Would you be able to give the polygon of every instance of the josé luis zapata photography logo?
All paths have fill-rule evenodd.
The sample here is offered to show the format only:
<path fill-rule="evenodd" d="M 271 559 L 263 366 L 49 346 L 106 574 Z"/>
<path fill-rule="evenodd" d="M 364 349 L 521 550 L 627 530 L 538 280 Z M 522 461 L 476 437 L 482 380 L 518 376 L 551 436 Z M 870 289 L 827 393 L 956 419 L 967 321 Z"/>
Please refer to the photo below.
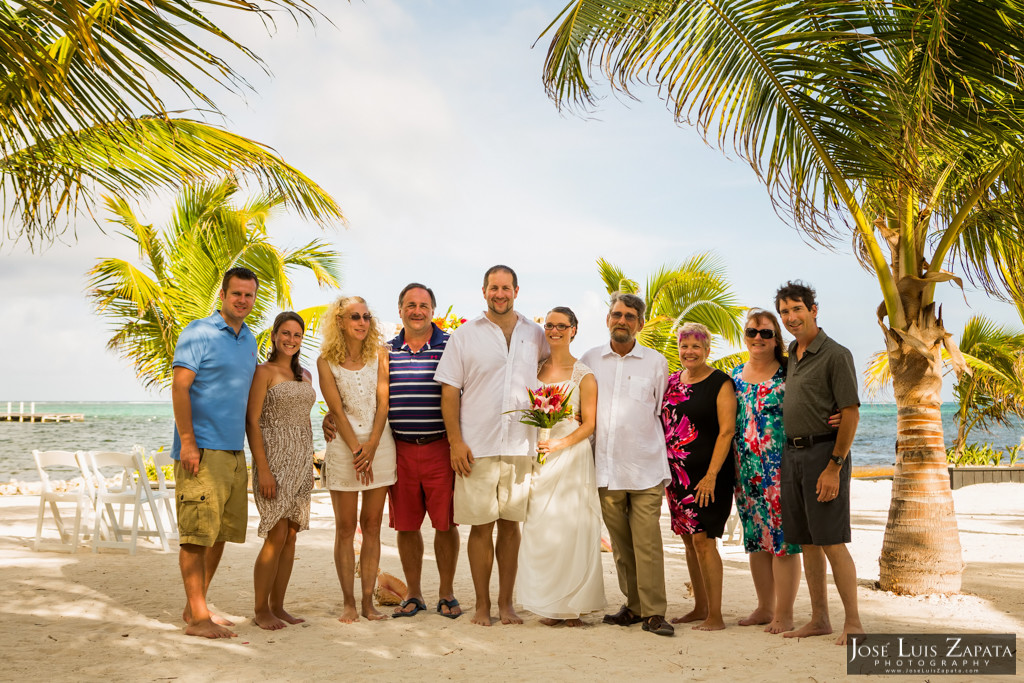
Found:
<path fill-rule="evenodd" d="M 852 636 L 847 643 L 847 674 L 906 675 L 1016 675 L 1016 645 L 1015 634 L 866 634 Z"/>

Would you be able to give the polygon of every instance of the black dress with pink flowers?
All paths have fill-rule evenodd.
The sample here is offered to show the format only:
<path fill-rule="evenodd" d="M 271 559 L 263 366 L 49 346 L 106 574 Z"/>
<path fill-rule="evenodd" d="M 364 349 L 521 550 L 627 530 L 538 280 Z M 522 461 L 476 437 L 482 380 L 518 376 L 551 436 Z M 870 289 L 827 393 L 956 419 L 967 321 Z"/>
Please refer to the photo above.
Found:
<path fill-rule="evenodd" d="M 735 465 L 732 447 L 716 478 L 714 501 L 703 507 L 698 506 L 695 499 L 696 486 L 707 473 L 712 459 L 714 446 L 720 432 L 717 408 L 717 398 L 723 384 L 733 382 L 729 375 L 716 369 L 706 378 L 694 384 L 685 384 L 680 381 L 680 373 L 674 373 L 669 378 L 662 406 L 662 415 L 672 479 L 666 490 L 670 510 L 672 531 L 680 535 L 704 532 L 711 538 L 721 537 L 730 514 L 735 483 Z"/>

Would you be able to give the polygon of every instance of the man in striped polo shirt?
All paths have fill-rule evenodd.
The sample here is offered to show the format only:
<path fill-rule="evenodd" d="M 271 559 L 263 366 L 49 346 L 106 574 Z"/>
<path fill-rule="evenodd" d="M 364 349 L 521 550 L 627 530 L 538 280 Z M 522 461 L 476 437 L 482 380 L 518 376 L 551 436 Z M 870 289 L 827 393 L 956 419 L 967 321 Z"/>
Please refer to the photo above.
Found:
<path fill-rule="evenodd" d="M 434 531 L 434 548 L 439 574 L 439 599 L 436 610 L 445 617 L 456 619 L 462 612 L 453 590 L 460 540 L 453 516 L 454 471 L 451 466 L 449 444 L 441 411 L 441 386 L 434 381 L 434 374 L 450 335 L 432 323 L 436 301 L 431 289 L 420 283 L 410 283 L 399 294 L 399 313 L 404 327 L 390 343 L 390 387 L 389 420 L 396 442 L 398 475 L 389 495 L 390 526 L 396 530 L 398 549 L 408 589 L 406 598 L 394 613 L 394 617 L 413 616 L 425 607 L 421 585 L 424 547 L 421 528 L 425 515 L 429 515 Z"/>

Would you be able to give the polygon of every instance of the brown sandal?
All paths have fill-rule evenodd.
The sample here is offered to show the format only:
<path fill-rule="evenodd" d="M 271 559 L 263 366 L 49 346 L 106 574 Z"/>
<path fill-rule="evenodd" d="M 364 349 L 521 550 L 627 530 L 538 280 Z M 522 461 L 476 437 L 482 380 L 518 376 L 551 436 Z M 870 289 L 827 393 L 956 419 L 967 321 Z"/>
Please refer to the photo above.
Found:
<path fill-rule="evenodd" d="M 622 626 L 629 626 L 638 623 L 642 621 L 642 617 L 632 612 L 625 604 L 616 614 L 606 614 L 603 618 L 603 623 L 608 624 Z"/>

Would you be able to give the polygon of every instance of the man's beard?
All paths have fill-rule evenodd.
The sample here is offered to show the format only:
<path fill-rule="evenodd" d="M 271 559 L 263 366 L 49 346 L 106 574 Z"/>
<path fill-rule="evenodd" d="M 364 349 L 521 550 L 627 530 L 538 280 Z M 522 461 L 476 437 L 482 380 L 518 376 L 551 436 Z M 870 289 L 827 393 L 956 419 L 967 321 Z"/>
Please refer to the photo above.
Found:
<path fill-rule="evenodd" d="M 612 340 L 618 343 L 625 343 L 631 341 L 632 337 L 628 331 L 623 329 L 613 329 L 611 332 L 611 336 Z"/>

